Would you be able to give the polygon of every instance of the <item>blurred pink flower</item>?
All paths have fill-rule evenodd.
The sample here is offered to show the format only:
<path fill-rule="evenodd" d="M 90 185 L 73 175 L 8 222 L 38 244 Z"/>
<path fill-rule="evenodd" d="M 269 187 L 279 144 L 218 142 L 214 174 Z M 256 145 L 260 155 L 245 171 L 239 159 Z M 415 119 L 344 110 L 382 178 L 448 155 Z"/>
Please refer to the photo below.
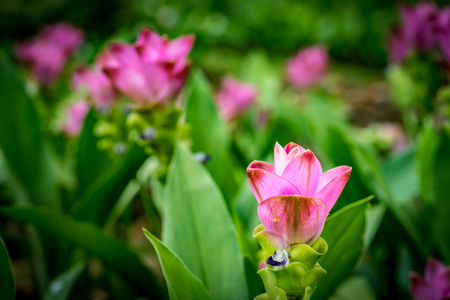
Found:
<path fill-rule="evenodd" d="M 436 42 L 435 33 L 434 31 L 435 21 L 438 15 L 438 8 L 433 2 L 421 2 L 414 7 L 412 6 L 404 6 L 401 8 L 402 24 L 402 31 L 406 40 L 411 46 L 421 50 L 428 50 L 434 47 Z"/>
<path fill-rule="evenodd" d="M 442 10 L 439 14 L 437 21 L 436 30 L 436 34 L 437 42 L 443 56 L 447 62 L 450 62 L 450 5 Z"/>
<path fill-rule="evenodd" d="M 97 108 L 107 108 L 111 106 L 114 102 L 116 98 L 114 88 L 110 79 L 100 68 L 95 68 L 92 70 L 82 67 L 75 71 L 72 77 L 72 85 L 74 89 L 87 89 L 89 92 L 89 97 Z"/>
<path fill-rule="evenodd" d="M 194 37 L 190 35 L 183 36 L 170 42 L 166 36 L 160 36 L 148 28 L 144 28 L 141 32 L 135 44 L 133 45 L 115 43 L 110 45 L 106 52 L 102 53 L 98 59 L 97 64 L 108 74 L 116 88 L 126 96 L 136 103 L 141 106 L 146 106 L 153 105 L 157 103 L 165 103 L 168 99 L 176 97 L 182 88 L 190 69 L 190 64 L 187 59 L 187 57 L 194 43 Z"/>
<path fill-rule="evenodd" d="M 79 135 L 83 126 L 85 117 L 89 111 L 90 107 L 89 102 L 82 100 L 77 102 L 69 104 L 65 110 L 65 118 L 61 127 L 62 132 L 66 133 L 69 137 L 75 137 Z"/>
<path fill-rule="evenodd" d="M 409 144 L 407 135 L 406 134 L 401 125 L 400 125 L 396 123 L 392 123 L 386 122 L 388 123 L 383 123 L 379 124 L 379 129 L 382 136 L 388 141 L 391 146 L 392 144 L 392 150 L 395 152 L 400 151 L 406 148 Z"/>
<path fill-rule="evenodd" d="M 244 83 L 230 77 L 226 77 L 222 82 L 221 88 L 219 92 L 216 96 L 216 100 L 219 112 L 225 120 L 229 121 L 245 111 L 252 105 L 257 95 L 256 88 L 252 85 Z"/>
<path fill-rule="evenodd" d="M 393 31 L 389 37 L 389 54 L 390 58 L 394 63 L 398 63 L 398 64 L 404 61 L 410 53 L 411 49 L 411 48 L 406 40 L 402 30 L 400 29 L 396 29 L 398 30 Z"/>
<path fill-rule="evenodd" d="M 37 36 L 30 40 L 17 43 L 15 47 L 15 55 L 19 61 L 30 65 L 33 75 L 39 83 L 44 86 L 49 85 L 55 81 L 60 74 L 68 59 L 81 45 L 83 41 L 83 35 L 82 31 L 70 25 L 63 23 L 58 23 L 44 28 Z"/>
<path fill-rule="evenodd" d="M 328 64 L 328 54 L 325 48 L 318 46 L 313 46 L 300 50 L 297 55 L 289 60 L 286 67 L 287 79 L 290 84 L 299 88 L 304 88 L 312 86 L 319 82 L 325 74 Z"/>
<path fill-rule="evenodd" d="M 410 285 L 409 289 L 412 296 L 414 300 L 437 300 L 446 299 L 450 298 L 450 267 L 437 260 L 433 258 L 429 258 L 426 266 L 424 278 L 413 272 L 410 272 L 409 276 L 410 280 Z"/>
<path fill-rule="evenodd" d="M 247 174 L 251 188 L 259 204 L 257 214 L 265 228 L 265 234 L 274 246 L 283 249 L 295 244 L 311 243 L 318 239 L 322 231 L 327 216 L 337 200 L 349 178 L 352 169 L 347 166 L 340 166 L 323 173 L 321 165 L 313 153 L 294 143 L 287 144 L 283 149 L 277 142 L 274 151 L 274 165 L 260 161 L 254 161 L 247 167 Z"/>

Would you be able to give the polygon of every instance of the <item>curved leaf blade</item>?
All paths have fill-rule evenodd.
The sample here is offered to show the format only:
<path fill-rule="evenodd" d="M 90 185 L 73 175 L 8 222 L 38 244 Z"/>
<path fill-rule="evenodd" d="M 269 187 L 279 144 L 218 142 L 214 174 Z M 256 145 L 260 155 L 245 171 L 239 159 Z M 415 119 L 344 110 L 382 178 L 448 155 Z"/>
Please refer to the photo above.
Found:
<path fill-rule="evenodd" d="M 148 231 L 144 229 L 144 233 L 155 249 L 165 277 L 168 287 L 170 299 L 212 299 L 211 296 L 203 284 L 187 267 L 181 259 L 166 246 Z"/>
<path fill-rule="evenodd" d="M 317 289 L 311 299 L 325 299 L 333 293 L 334 289 L 348 277 L 355 267 L 362 253 L 364 242 L 365 222 L 365 213 L 368 206 L 367 202 L 373 198 L 373 195 L 346 206 L 329 217 L 326 222 L 321 237 L 327 242 L 329 251 L 318 261 L 327 272 L 327 275 L 320 282 Z"/>
<path fill-rule="evenodd" d="M 248 299 L 244 269 L 244 261 L 239 247 L 237 235 L 232 219 L 228 212 L 225 202 L 218 188 L 207 171 L 182 144 L 178 143 L 173 160 L 170 167 L 165 192 L 163 215 L 163 230 L 162 234 L 163 240 L 186 264 L 192 272 L 202 280 L 211 293 L 214 299 L 227 299 L 231 296 L 235 299 Z"/>

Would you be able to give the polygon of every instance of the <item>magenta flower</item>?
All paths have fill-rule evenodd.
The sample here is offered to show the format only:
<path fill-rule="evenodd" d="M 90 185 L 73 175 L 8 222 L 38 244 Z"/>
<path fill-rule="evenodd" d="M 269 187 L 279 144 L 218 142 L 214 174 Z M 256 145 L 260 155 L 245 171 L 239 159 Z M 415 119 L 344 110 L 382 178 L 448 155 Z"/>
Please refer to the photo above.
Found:
<path fill-rule="evenodd" d="M 303 49 L 297 53 L 297 55 L 289 60 L 286 67 L 287 79 L 290 84 L 299 88 L 304 88 L 312 86 L 319 82 L 325 74 L 328 63 L 328 54 L 325 48 L 318 46 L 315 46 Z"/>
<path fill-rule="evenodd" d="M 437 20 L 436 29 L 436 34 L 437 42 L 443 56 L 447 62 L 450 62 L 450 7 L 446 7 L 440 12 Z"/>
<path fill-rule="evenodd" d="M 19 61 L 30 65 L 34 78 L 43 86 L 48 85 L 54 82 L 60 74 L 68 59 L 81 45 L 83 40 L 83 34 L 81 30 L 64 23 L 60 23 L 48 26 L 41 31 L 37 36 L 30 40 L 17 43 L 15 49 L 15 55 Z"/>
<path fill-rule="evenodd" d="M 389 37 L 389 53 L 391 61 L 398 64 L 402 62 L 407 58 L 410 53 L 411 49 L 407 40 L 406 39 L 402 29 L 398 29 L 394 31 L 393 31 Z"/>
<path fill-rule="evenodd" d="M 75 71 L 72 77 L 72 85 L 74 89 L 87 89 L 89 92 L 89 97 L 97 108 L 107 108 L 111 106 L 114 102 L 116 98 L 114 88 L 110 79 L 100 68 L 95 68 L 92 70 L 87 69 L 89 68 L 81 67 Z"/>
<path fill-rule="evenodd" d="M 229 121 L 245 111 L 252 105 L 257 95 L 257 92 L 254 86 L 239 81 L 230 77 L 226 77 L 222 82 L 221 88 L 219 92 L 216 96 L 216 100 L 218 109 L 220 113 L 225 120 Z"/>
<path fill-rule="evenodd" d="M 424 279 L 414 272 L 409 273 L 410 283 L 410 287 L 409 289 L 411 294 L 415 300 L 435 300 L 446 299 L 450 298 L 450 268 L 441 262 L 433 258 L 429 258 L 426 266 Z"/>
<path fill-rule="evenodd" d="M 136 103 L 141 106 L 147 106 L 159 103 L 165 103 L 168 99 L 173 98 L 179 93 L 183 86 L 190 69 L 190 64 L 187 59 L 187 57 L 193 45 L 194 39 L 192 35 L 183 36 L 170 42 L 165 35 L 161 37 L 149 29 L 145 27 L 141 32 L 135 44 L 134 45 L 120 44 L 111 44 L 106 52 L 100 55 L 98 60 L 98 64 L 110 77 L 115 87 L 126 96 Z"/>
<path fill-rule="evenodd" d="M 79 135 L 83 126 L 85 117 L 89 111 L 90 107 L 89 102 L 83 100 L 70 104 L 65 110 L 65 118 L 61 127 L 62 132 L 66 133 L 69 137 L 75 137 Z"/>
<path fill-rule="evenodd" d="M 414 47 L 420 50 L 427 50 L 432 49 L 435 45 L 436 41 L 434 29 L 436 19 L 438 15 L 438 8 L 433 2 L 422 2 L 414 7 L 410 6 L 405 6 L 401 8 L 401 12 L 403 24 L 402 30 L 404 37 L 411 47 Z"/>
<path fill-rule="evenodd" d="M 319 238 L 324 226 L 325 220 L 338 198 L 349 178 L 352 168 L 345 166 L 341 166 L 322 173 L 322 168 L 320 163 L 312 152 L 294 143 L 287 144 L 283 149 L 277 142 L 274 151 L 274 165 L 260 161 L 254 161 L 247 167 L 247 174 L 251 188 L 259 204 L 257 213 L 273 245 L 280 249 L 284 249 L 294 244 L 310 244 Z"/>

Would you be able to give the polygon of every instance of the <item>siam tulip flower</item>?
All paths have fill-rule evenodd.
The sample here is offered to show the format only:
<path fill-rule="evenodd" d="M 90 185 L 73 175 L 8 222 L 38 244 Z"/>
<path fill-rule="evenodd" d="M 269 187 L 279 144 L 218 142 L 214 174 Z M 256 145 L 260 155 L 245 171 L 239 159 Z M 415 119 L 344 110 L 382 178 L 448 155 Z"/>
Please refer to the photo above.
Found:
<path fill-rule="evenodd" d="M 221 89 L 216 96 L 217 105 L 220 113 L 225 120 L 229 121 L 245 111 L 252 105 L 257 95 L 257 92 L 254 86 L 239 81 L 230 77 L 226 77 L 222 82 Z"/>
<path fill-rule="evenodd" d="M 328 63 L 328 54 L 325 48 L 318 46 L 311 46 L 313 47 L 306 48 L 298 52 L 297 55 L 289 60 L 286 68 L 287 78 L 290 84 L 299 88 L 304 88 L 312 86 L 319 82 L 325 74 Z"/>
<path fill-rule="evenodd" d="M 264 234 L 276 249 L 285 249 L 296 244 L 313 244 L 320 236 L 327 216 L 338 198 L 350 176 L 351 168 L 346 166 L 341 166 L 322 173 L 322 168 L 320 163 L 312 152 L 294 143 L 290 143 L 283 147 L 276 143 L 274 151 L 274 165 L 260 161 L 254 161 L 247 167 L 247 174 L 251 188 L 259 204 L 257 213 L 265 229 Z"/>
<path fill-rule="evenodd" d="M 436 42 L 435 33 L 434 31 L 435 21 L 438 15 L 438 8 L 434 3 L 428 2 L 422 2 L 414 7 L 408 6 L 401 7 L 401 12 L 403 24 L 403 33 L 406 40 L 410 45 L 410 47 L 414 47 L 420 50 L 430 50 L 435 46 Z"/>
<path fill-rule="evenodd" d="M 95 68 L 92 70 L 87 69 L 89 68 L 81 67 L 75 71 L 72 77 L 72 85 L 74 89 L 87 89 L 89 92 L 89 97 L 97 108 L 109 108 L 114 102 L 116 98 L 114 88 L 111 81 L 107 75 L 99 68 Z"/>
<path fill-rule="evenodd" d="M 31 66 L 32 74 L 41 85 L 45 86 L 51 84 L 57 79 L 69 57 L 81 46 L 83 39 L 83 34 L 80 30 L 65 23 L 58 23 L 47 27 L 35 37 L 30 40 L 17 43 L 15 47 L 15 54 L 18 60 Z"/>
<path fill-rule="evenodd" d="M 148 28 L 144 28 L 141 32 L 135 44 L 133 45 L 115 43 L 110 45 L 106 52 L 102 53 L 98 59 L 97 63 L 111 79 L 115 87 L 122 93 L 140 106 L 148 106 L 160 103 L 166 103 L 168 99 L 173 98 L 178 94 L 183 86 L 190 69 L 190 64 L 187 60 L 187 56 L 192 48 L 194 41 L 194 37 L 190 35 L 183 36 L 170 42 L 166 36 L 159 36 Z"/>
<path fill-rule="evenodd" d="M 405 36 L 402 30 L 398 29 L 393 31 L 393 32 L 389 37 L 389 51 L 390 59 L 395 63 L 399 64 L 403 62 L 408 56 L 411 50 L 411 48 L 406 40 Z"/>
<path fill-rule="evenodd" d="M 411 282 L 409 290 L 414 300 L 435 300 L 446 299 L 450 298 L 450 267 L 437 260 L 433 258 L 429 258 L 426 266 L 424 279 L 414 272 L 409 273 L 410 282 Z"/>
<path fill-rule="evenodd" d="M 65 110 L 65 116 L 66 118 L 61 126 L 61 130 L 69 136 L 74 137 L 78 136 L 83 126 L 85 117 L 89 111 L 90 107 L 88 101 L 83 100 L 70 104 Z"/>
<path fill-rule="evenodd" d="M 436 29 L 436 36 L 438 45 L 443 56 L 447 62 L 450 62 L 450 7 L 446 7 L 440 12 L 437 20 Z"/>

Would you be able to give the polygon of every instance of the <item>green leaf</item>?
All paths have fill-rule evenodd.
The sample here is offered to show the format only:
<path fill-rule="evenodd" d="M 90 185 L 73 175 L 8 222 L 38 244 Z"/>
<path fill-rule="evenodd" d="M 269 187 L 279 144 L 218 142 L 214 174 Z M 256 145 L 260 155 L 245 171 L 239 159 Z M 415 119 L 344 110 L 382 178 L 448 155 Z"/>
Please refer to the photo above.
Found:
<path fill-rule="evenodd" d="M 148 231 L 144 229 L 144 233 L 147 238 L 152 244 L 156 251 L 165 278 L 167 283 L 170 299 L 212 299 L 211 296 L 203 284 L 188 268 L 181 259 Z"/>
<path fill-rule="evenodd" d="M 0 235 L 0 286 L 1 296 L 2 300 L 15 300 L 15 286 L 11 263 L 9 255 L 3 240 Z"/>
<path fill-rule="evenodd" d="M 107 153 L 108 152 L 99 150 L 97 146 L 98 138 L 94 135 L 93 130 L 95 125 L 98 120 L 93 110 L 91 110 L 86 117 L 83 129 L 79 139 L 77 157 L 77 162 L 76 169 L 78 182 L 77 187 L 77 193 L 76 197 L 80 197 L 82 192 L 84 192 L 89 185 L 101 175 L 112 162 Z"/>
<path fill-rule="evenodd" d="M 32 205 L 24 206 L 9 206 L 0 208 L 0 215 L 4 216 L 19 222 L 28 223 L 33 225 L 37 228 L 59 239 L 71 241 L 90 254 L 96 256 L 104 262 L 114 268 L 133 284 L 148 295 L 152 295 L 156 298 L 166 298 L 164 289 L 158 283 L 155 277 L 151 271 L 143 265 L 138 256 L 117 240 L 108 236 L 98 228 L 88 223 L 80 222 L 57 213 L 49 209 Z"/>
<path fill-rule="evenodd" d="M 325 299 L 332 294 L 336 287 L 346 279 L 351 273 L 355 267 L 359 259 L 363 249 L 363 245 L 365 228 L 365 212 L 368 206 L 367 202 L 374 198 L 371 196 L 350 204 L 330 216 L 327 220 L 321 237 L 328 243 L 328 251 L 319 261 L 320 265 L 329 273 L 322 279 L 311 299 Z"/>
<path fill-rule="evenodd" d="M 116 203 L 113 208 L 108 218 L 104 227 L 106 232 L 111 232 L 115 224 L 120 218 L 132 202 L 138 193 L 141 188 L 141 183 L 136 180 L 131 180 L 129 184 L 128 184 Z"/>
<path fill-rule="evenodd" d="M 120 161 L 115 163 L 100 177 L 91 184 L 85 192 L 80 200 L 73 207 L 72 215 L 78 219 L 91 221 L 99 225 L 103 225 L 113 206 L 131 179 L 136 178 L 136 173 L 145 160 L 146 156 L 143 149 L 134 143 L 125 156 Z"/>
<path fill-rule="evenodd" d="M 56 193 L 55 184 L 51 167 L 50 158 L 50 152 L 48 148 L 45 144 L 41 130 L 41 126 L 38 114 L 28 94 L 26 93 L 24 84 L 20 79 L 17 71 L 3 52 L 0 52 L 0 146 L 3 151 L 5 159 L 10 169 L 17 179 L 23 189 L 27 191 L 28 200 L 33 202 L 51 206 L 55 206 Z"/>
<path fill-rule="evenodd" d="M 187 265 L 192 272 L 202 280 L 211 293 L 214 299 L 229 299 L 231 295 L 233 299 L 247 299 L 247 291 L 245 282 L 243 257 L 240 250 L 234 225 L 223 198 L 218 188 L 207 171 L 182 144 L 178 143 L 169 171 L 165 193 L 163 216 L 163 226 L 162 239 Z"/>
<path fill-rule="evenodd" d="M 78 263 L 58 276 L 51 282 L 49 287 L 43 298 L 45 300 L 63 300 L 68 299 L 69 295 L 73 288 L 73 287 L 86 267 L 85 263 Z"/>
<path fill-rule="evenodd" d="M 191 133 L 193 144 L 192 148 L 193 152 L 202 152 L 211 156 L 211 160 L 207 162 L 206 166 L 221 189 L 225 193 L 234 192 L 235 188 L 232 179 L 235 178 L 231 175 L 232 168 L 230 168 L 230 159 L 228 150 L 230 146 L 230 140 L 226 125 L 222 118 L 219 115 L 212 98 L 212 92 L 204 75 L 199 71 L 193 72 L 187 85 L 186 114 L 186 122 L 192 126 Z"/>

